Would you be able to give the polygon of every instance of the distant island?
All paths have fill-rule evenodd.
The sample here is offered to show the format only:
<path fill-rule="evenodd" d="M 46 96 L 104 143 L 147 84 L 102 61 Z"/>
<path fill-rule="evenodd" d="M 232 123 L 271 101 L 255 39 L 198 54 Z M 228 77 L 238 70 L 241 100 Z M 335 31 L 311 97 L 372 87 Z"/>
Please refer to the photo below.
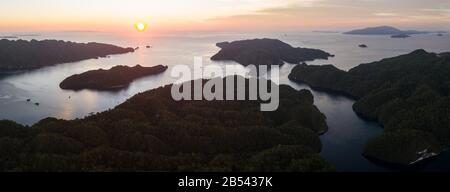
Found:
<path fill-rule="evenodd" d="M 56 64 L 72 62 L 101 57 L 113 54 L 121 54 L 135 51 L 131 48 L 124 48 L 108 44 L 94 43 L 78 43 L 53 40 L 45 40 L 41 41 L 33 40 L 29 41 L 21 40 L 12 40 L 2 39 L 0 42 L 0 72 L 8 72 L 13 71 L 33 69 Z"/>
<path fill-rule="evenodd" d="M 430 33 L 425 31 L 409 30 L 402 30 L 389 26 L 380 26 L 378 27 L 371 27 L 362 29 L 352 30 L 353 31 L 346 32 L 343 34 L 356 35 L 398 35 L 402 34 L 406 35 L 423 34 Z"/>
<path fill-rule="evenodd" d="M 391 38 L 407 38 L 412 37 L 410 35 L 406 34 L 399 34 L 397 35 L 392 35 Z"/>
<path fill-rule="evenodd" d="M 218 61 L 234 61 L 245 66 L 253 64 L 254 65 L 283 65 L 285 62 L 293 64 L 298 64 L 302 62 L 315 60 L 316 59 L 327 59 L 334 56 L 322 50 L 303 48 L 295 48 L 279 40 L 273 39 L 255 39 L 251 40 L 245 40 L 239 41 L 218 43 L 217 46 L 221 48 L 219 52 L 211 58 L 211 60 Z"/>
<path fill-rule="evenodd" d="M 0 39 L 16 39 L 19 37 L 17 36 L 0 36 Z"/>
<path fill-rule="evenodd" d="M 171 96 L 171 85 L 138 94 L 113 109 L 77 120 L 59 120 L 52 118 L 44 119 L 29 128 L 10 121 L 0 121 L 0 170 L 5 171 L 222 171 L 226 172 L 247 171 L 317 172 L 335 170 L 332 166 L 319 155 L 322 145 L 318 135 L 327 129 L 325 117 L 313 103 L 314 99 L 310 91 L 306 90 L 297 91 L 286 85 L 280 85 L 280 108 L 274 112 L 260 112 L 260 101 L 174 101 Z"/>
<path fill-rule="evenodd" d="M 73 90 L 91 89 L 98 90 L 116 90 L 128 87 L 131 82 L 136 79 L 146 76 L 162 73 L 169 67 L 160 65 L 152 67 L 143 67 L 139 65 L 134 67 L 122 66 L 116 66 L 108 70 L 104 70 L 102 69 L 90 71 L 84 73 L 71 76 L 67 78 L 60 83 L 60 88 L 64 89 Z"/>
<path fill-rule="evenodd" d="M 369 141 L 364 150 L 364 155 L 371 158 L 394 164 L 405 165 L 413 164 L 437 155 L 450 147 L 450 121 L 448 117 L 450 105 L 450 58 L 445 54 L 429 53 L 423 50 L 417 50 L 412 53 L 367 64 L 360 65 L 346 72 L 331 65 L 319 66 L 299 65 L 294 68 L 289 76 L 292 81 L 305 83 L 316 89 L 344 94 L 357 99 L 353 107 L 356 113 L 367 119 L 376 120 L 385 127 L 384 134 Z"/>

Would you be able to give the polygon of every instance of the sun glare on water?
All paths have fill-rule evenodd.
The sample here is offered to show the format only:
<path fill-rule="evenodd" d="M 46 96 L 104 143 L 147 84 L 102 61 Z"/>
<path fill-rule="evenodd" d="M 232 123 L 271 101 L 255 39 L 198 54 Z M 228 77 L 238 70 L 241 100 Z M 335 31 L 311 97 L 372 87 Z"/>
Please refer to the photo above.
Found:
<path fill-rule="evenodd" d="M 137 31 L 142 32 L 146 31 L 148 25 L 146 23 L 142 22 L 137 22 L 136 24 L 135 22 L 135 27 Z"/>

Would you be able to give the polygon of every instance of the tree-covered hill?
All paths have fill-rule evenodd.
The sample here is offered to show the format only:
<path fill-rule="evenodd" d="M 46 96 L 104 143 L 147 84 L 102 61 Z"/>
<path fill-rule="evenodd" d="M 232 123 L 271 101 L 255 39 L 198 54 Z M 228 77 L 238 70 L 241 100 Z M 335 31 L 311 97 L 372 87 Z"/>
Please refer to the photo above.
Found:
<path fill-rule="evenodd" d="M 327 129 L 325 117 L 313 104 L 314 98 L 308 90 L 297 91 L 287 86 L 280 86 L 280 108 L 273 112 L 260 112 L 260 101 L 174 101 L 171 96 L 171 86 L 166 86 L 150 91 L 140 93 L 113 109 L 81 119 L 67 121 L 48 118 L 30 127 L 25 127 L 10 121 L 0 121 L 0 169 L 4 171 L 307 171 L 329 171 L 334 169 L 320 156 L 321 144 L 318 135 Z"/>
<path fill-rule="evenodd" d="M 358 99 L 353 108 L 360 115 L 366 118 L 377 120 L 386 128 L 383 135 L 370 141 L 366 146 L 364 155 L 395 164 L 410 164 L 437 154 L 450 147 L 450 58 L 442 54 L 429 53 L 423 50 L 417 50 L 412 53 L 367 64 L 363 64 L 352 69 L 347 72 L 338 69 L 332 66 L 314 66 L 300 65 L 294 68 L 289 78 L 294 81 L 307 83 L 315 88 L 344 93 Z"/>
<path fill-rule="evenodd" d="M 44 40 L 40 41 L 34 40 L 29 41 L 23 40 L 12 40 L 2 39 L 0 42 L 0 72 L 33 69 L 56 64 L 72 62 L 101 57 L 114 54 L 120 54 L 134 52 L 134 48 L 124 48 L 108 44 L 94 43 L 78 43 L 53 40 Z"/>

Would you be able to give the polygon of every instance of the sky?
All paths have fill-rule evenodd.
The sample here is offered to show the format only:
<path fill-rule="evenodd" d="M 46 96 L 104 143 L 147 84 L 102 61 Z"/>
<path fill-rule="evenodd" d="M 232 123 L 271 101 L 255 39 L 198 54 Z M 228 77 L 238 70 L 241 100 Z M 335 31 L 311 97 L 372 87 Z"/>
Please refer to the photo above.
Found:
<path fill-rule="evenodd" d="M 126 31 L 133 30 L 133 24 L 140 21 L 148 23 L 150 30 L 155 32 L 186 31 L 250 31 L 273 30 L 331 30 L 356 28 L 381 25 L 390 25 L 407 29 L 450 29 L 450 0 L 293 0 L 0 0 L 0 31 L 4 32 L 11 31 L 116 31 Z"/>

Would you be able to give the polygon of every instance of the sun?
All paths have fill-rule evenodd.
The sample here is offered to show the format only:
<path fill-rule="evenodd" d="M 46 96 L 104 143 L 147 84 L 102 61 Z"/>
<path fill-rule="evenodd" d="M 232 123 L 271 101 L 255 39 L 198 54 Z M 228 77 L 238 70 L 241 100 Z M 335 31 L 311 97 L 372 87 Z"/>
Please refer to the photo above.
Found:
<path fill-rule="evenodd" d="M 146 30 L 148 26 L 145 22 L 138 22 L 134 24 L 135 27 L 138 32 L 142 32 L 146 31 Z"/>

